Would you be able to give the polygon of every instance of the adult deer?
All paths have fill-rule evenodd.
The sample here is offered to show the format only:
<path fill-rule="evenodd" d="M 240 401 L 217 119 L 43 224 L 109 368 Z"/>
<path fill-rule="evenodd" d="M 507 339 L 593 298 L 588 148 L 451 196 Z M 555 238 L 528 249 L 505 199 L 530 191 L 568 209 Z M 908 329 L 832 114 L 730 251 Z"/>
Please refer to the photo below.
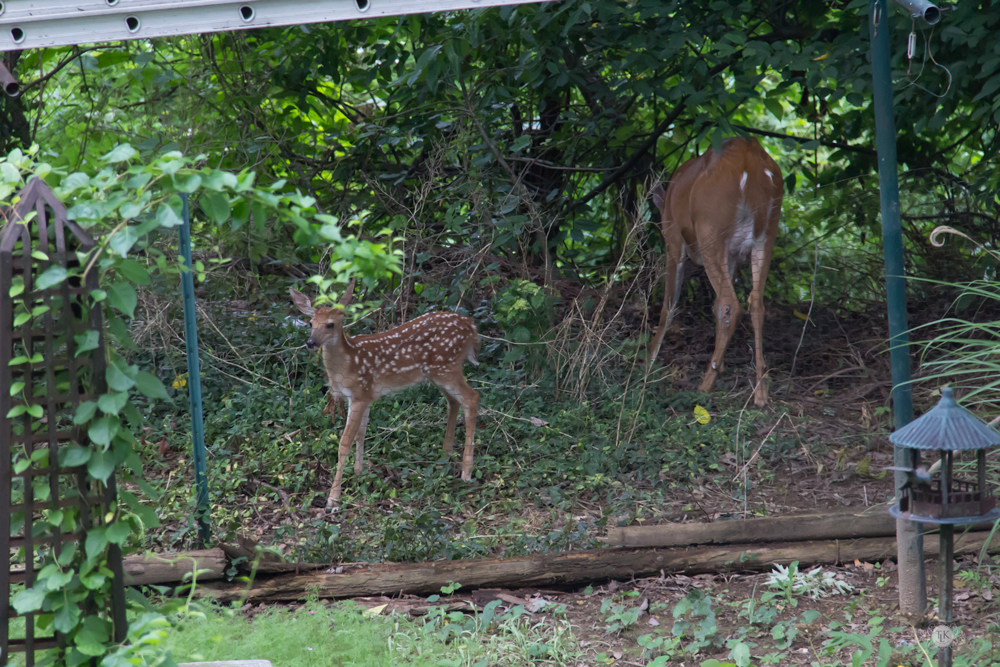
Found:
<path fill-rule="evenodd" d="M 752 288 L 749 302 L 755 339 L 756 383 L 754 401 L 757 406 L 765 405 L 768 397 L 763 378 L 765 368 L 762 347 L 762 330 L 764 319 L 763 291 L 778 229 L 783 197 L 782 172 L 756 139 L 733 138 L 723 141 L 719 151 L 711 150 L 684 163 L 673 176 L 666 191 L 659 182 L 651 193 L 661 216 L 661 229 L 666 246 L 665 293 L 659 324 L 649 345 L 647 365 L 655 359 L 666 331 L 675 315 L 681 287 L 685 260 L 689 258 L 704 267 L 715 293 L 716 342 L 714 353 L 698 391 L 710 391 L 723 366 L 724 354 L 742 311 L 733 286 L 735 268 L 749 257 L 752 269 Z"/>
<path fill-rule="evenodd" d="M 341 493 L 343 472 L 351 441 L 356 441 L 355 473 L 361 473 L 364 459 L 363 447 L 371 404 L 379 397 L 413 386 L 425 378 L 445 393 L 449 408 L 444 447 L 446 453 L 452 452 L 459 408 L 465 412 L 466 440 L 462 463 L 462 480 L 470 482 L 479 394 L 466 383 L 462 370 L 465 360 L 477 366 L 478 332 L 472 319 L 455 313 L 441 312 L 425 314 L 386 332 L 352 337 L 347 336 L 343 326 L 344 312 L 342 307 L 314 307 L 310 299 L 296 290 L 290 289 L 292 301 L 303 314 L 311 318 L 311 332 L 306 344 L 310 350 L 320 349 L 329 387 L 327 409 L 335 409 L 337 398 L 344 398 L 347 405 L 347 421 L 339 444 L 337 469 L 327 504 L 328 508 L 335 509 Z M 343 307 L 350 303 L 354 285 L 352 279 L 340 303 Z"/>

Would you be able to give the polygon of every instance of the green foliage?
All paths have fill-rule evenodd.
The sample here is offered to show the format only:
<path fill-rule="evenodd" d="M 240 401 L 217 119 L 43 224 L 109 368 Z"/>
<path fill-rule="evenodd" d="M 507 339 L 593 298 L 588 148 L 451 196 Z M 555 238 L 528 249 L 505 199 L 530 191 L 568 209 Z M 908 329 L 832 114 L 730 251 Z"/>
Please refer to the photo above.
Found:
<path fill-rule="evenodd" d="M 768 578 L 768 586 L 774 590 L 765 592 L 760 599 L 764 604 L 777 597 L 783 597 L 786 603 L 794 607 L 798 605 L 797 596 L 807 596 L 813 599 L 846 594 L 853 590 L 853 586 L 844 581 L 831 572 L 824 571 L 821 566 L 807 572 L 799 572 L 798 567 L 798 561 L 793 561 L 787 568 L 777 563 Z"/>
<path fill-rule="evenodd" d="M 995 277 L 995 268 L 1000 261 L 1000 253 L 981 246 L 970 253 L 984 264 L 989 278 L 956 284 L 922 280 L 944 292 L 955 295 L 945 316 L 923 326 L 918 331 L 925 330 L 931 335 L 916 345 L 920 353 L 922 376 L 919 380 L 935 386 L 948 385 L 959 392 L 965 407 L 993 413 L 1000 410 L 1000 375 L 1000 322 L 995 314 L 1000 306 L 1000 294 Z"/>
<path fill-rule="evenodd" d="M 466 369 L 485 406 L 518 405 L 515 420 L 500 412 L 482 411 L 471 486 L 453 478 L 458 455 L 442 456 L 446 405 L 435 387 L 419 386 L 373 403 L 366 454 L 373 467 L 356 476 L 349 463 L 344 477 L 344 499 L 352 507 L 349 523 L 312 515 L 312 503 L 327 491 L 342 419 L 331 427 L 319 389 L 326 380 L 317 358 L 303 347 L 294 349 L 304 334 L 289 317 L 283 282 L 263 289 L 263 307 L 250 316 L 223 308 L 206 310 L 209 322 L 198 334 L 206 354 L 203 376 L 209 472 L 220 540 L 231 538 L 259 519 L 260 503 L 278 503 L 277 514 L 271 521 L 276 543 L 289 545 L 285 556 L 310 562 L 373 560 L 411 561 L 482 557 L 501 549 L 509 555 L 595 546 L 594 539 L 607 521 L 625 525 L 638 520 L 655 521 L 672 491 L 708 477 L 726 485 L 719 461 L 738 442 L 737 426 L 752 434 L 765 416 L 751 409 L 739 423 L 736 414 L 719 409 L 714 398 L 691 393 L 643 393 L 641 387 L 615 385 L 583 402 L 564 394 L 555 399 L 550 379 L 525 388 L 509 370 L 486 364 Z M 182 355 L 162 352 L 135 357 L 141 368 L 155 363 L 176 403 L 153 406 L 144 411 L 148 448 L 143 451 L 151 481 L 165 494 L 158 507 L 170 530 L 156 530 L 151 537 L 162 548 L 184 549 L 193 544 L 194 532 L 187 522 L 191 486 L 179 482 L 176 457 L 163 462 L 153 443 L 166 439 L 173 451 L 186 452 L 187 422 L 176 406 L 184 404 L 185 386 L 168 386 L 187 369 Z M 579 506 L 596 502 L 607 508 L 604 517 L 580 518 Z M 715 416 L 705 425 L 691 418 L 695 404 L 705 405 Z M 766 445 L 761 456 L 772 456 L 790 445 L 780 437 Z M 234 363 L 253 383 L 232 380 Z"/>
<path fill-rule="evenodd" d="M 605 615 L 606 632 L 610 634 L 616 634 L 633 626 L 637 623 L 643 611 L 639 606 L 629 608 L 626 604 L 615 603 L 613 599 L 606 599 L 602 602 L 601 609 L 601 613 Z"/>
<path fill-rule="evenodd" d="M 13 167 L 20 180 L 6 179 L 7 185 L 23 185 L 27 175 L 42 175 L 54 185 L 57 196 L 71 203 L 68 215 L 100 241 L 90 253 L 79 253 L 70 269 L 52 266 L 39 275 L 35 288 L 51 289 L 66 281 L 80 280 L 91 270 L 98 271 L 103 289 L 93 290 L 84 306 L 103 309 L 110 345 L 106 346 L 107 364 L 104 378 L 90 378 L 98 386 L 105 384 L 108 391 L 78 405 L 71 421 L 87 434 L 92 447 L 71 447 L 60 450 L 61 464 L 84 466 L 91 480 L 104 485 L 116 468 L 126 485 L 118 492 L 123 504 L 114 508 L 96 526 L 84 526 L 72 511 L 47 511 L 32 522 L 36 533 L 86 530 L 81 549 L 72 541 L 46 557 L 30 588 L 20 591 L 11 601 L 18 613 L 41 612 L 37 619 L 39 630 L 60 632 L 66 639 L 65 665 L 77 665 L 102 656 L 113 664 L 124 664 L 154 650 L 159 637 L 158 622 L 153 616 L 139 621 L 129 647 L 110 652 L 111 623 L 101 615 L 84 613 L 82 603 L 86 598 L 102 610 L 110 600 L 112 573 L 106 564 L 110 546 L 129 547 L 140 533 L 159 524 L 156 514 L 131 490 L 136 487 L 156 501 L 158 494 L 141 476 L 143 466 L 133 448 L 144 422 L 139 407 L 149 401 L 170 398 L 158 376 L 128 361 L 124 353 L 133 348 L 127 323 L 134 318 L 139 298 L 134 286 L 177 275 L 181 269 L 159 238 L 180 222 L 181 192 L 197 194 L 200 187 L 256 215 L 256 223 L 263 229 L 266 215 L 293 222 L 304 245 L 322 238 L 333 244 L 336 270 L 345 274 L 356 272 L 370 281 L 395 267 L 393 254 L 378 251 L 381 246 L 340 234 L 334 219 L 314 213 L 312 198 L 280 191 L 281 183 L 267 187 L 254 186 L 251 171 L 236 175 L 199 165 L 205 158 L 186 159 L 178 152 L 167 152 L 146 163 L 130 164 L 137 152 L 122 144 L 101 157 L 96 173 L 75 172 L 70 175 L 31 158 L 37 151 L 11 153 L 0 164 Z M 23 382 L 8 389 L 18 403 L 6 416 L 30 415 L 32 432 L 41 428 L 42 406 L 30 402 L 45 393 L 45 384 L 35 383 L 32 397 Z M 28 327 L 49 308 L 28 310 L 23 299 L 17 301 L 15 323 Z M 101 333 L 87 330 L 76 335 L 85 351 L 96 349 Z M 48 480 L 37 476 L 31 482 L 36 502 L 49 498 Z M 10 365 L 43 363 L 42 354 L 16 354 Z M 30 452 L 31 460 L 44 464 L 48 449 Z M 10 290 L 13 298 L 24 292 L 23 280 Z M 15 456 L 14 466 L 23 470 L 29 460 Z"/>
<path fill-rule="evenodd" d="M 433 605 L 424 619 L 416 621 L 394 614 L 382 614 L 378 609 L 366 611 L 350 603 L 327 605 L 313 601 L 294 611 L 274 606 L 250 617 L 232 609 L 211 607 L 197 612 L 170 616 L 176 627 L 166 640 L 166 647 L 178 661 L 231 659 L 234 655 L 250 655 L 277 663 L 306 666 L 338 664 L 365 665 L 414 665 L 431 667 L 503 665 L 512 667 L 544 661 L 547 665 L 575 667 L 581 658 L 571 628 L 563 621 L 546 622 L 539 616 L 529 617 L 520 606 L 502 614 L 497 600 L 472 616 Z M 428 602 L 437 602 L 439 596 L 431 596 Z"/>
<path fill-rule="evenodd" d="M 19 71 L 26 92 L 0 109 L 3 142 L 41 143 L 53 168 L 71 172 L 98 162 L 147 161 L 176 150 L 209 155 L 214 166 L 238 174 L 251 167 L 266 180 L 284 179 L 339 220 L 357 221 L 351 232 L 370 241 L 386 228 L 403 237 L 410 280 L 388 279 L 391 288 L 428 295 L 426 303 L 468 306 L 478 277 L 510 264 L 591 285 L 599 284 L 625 252 L 651 179 L 726 136 L 751 128 L 775 135 L 762 138 L 786 174 L 785 220 L 767 288 L 772 298 L 794 302 L 814 296 L 833 307 L 859 309 L 880 298 L 878 194 L 870 185 L 875 169 L 866 6 L 859 2 L 771 5 L 733 0 L 665 4 L 654 0 L 571 0 L 458 12 L 156 40 L 108 45 L 90 50 L 62 46 L 14 55 L 10 65 Z M 934 225 L 946 221 L 983 242 L 994 245 L 997 142 L 1000 53 L 991 37 L 1000 23 L 998 6 L 960 2 L 935 30 L 918 31 L 918 54 L 909 64 L 903 46 L 913 25 L 900 12 L 892 12 L 893 71 L 902 73 L 896 93 L 904 220 L 910 272 L 952 281 L 967 278 L 972 267 L 928 249 L 923 239 Z M 304 230 L 294 216 L 260 220 L 252 203 L 208 183 L 192 208 L 205 225 L 195 229 L 205 248 L 256 261 L 320 261 L 324 237 Z M 646 262 L 630 261 L 617 276 L 626 283 L 647 275 Z M 658 231 L 648 227 L 638 236 L 643 248 L 660 244 Z M 343 255 L 362 264 L 397 250 L 387 243 L 373 257 Z M 181 173 L 176 188 L 192 189 L 199 181 Z M 37 71 L 46 85 L 30 82 Z M 165 225 L 176 216 L 163 209 Z"/>
<path fill-rule="evenodd" d="M 483 315 L 488 315 L 510 338 L 507 352 L 503 358 L 503 363 L 511 363 L 524 356 L 526 349 L 528 358 L 537 364 L 543 356 L 542 349 L 529 345 L 543 340 L 550 329 L 555 311 L 559 303 L 559 297 L 527 280 L 515 279 L 495 295 L 488 311 L 484 310 Z M 482 284 L 488 284 L 488 279 Z"/>
<path fill-rule="evenodd" d="M 672 629 L 673 637 L 689 639 L 684 650 L 692 654 L 697 654 L 703 649 L 720 646 L 724 638 L 719 636 L 715 613 L 712 608 L 712 598 L 698 589 L 692 589 L 687 594 L 673 609 L 674 623 Z"/>

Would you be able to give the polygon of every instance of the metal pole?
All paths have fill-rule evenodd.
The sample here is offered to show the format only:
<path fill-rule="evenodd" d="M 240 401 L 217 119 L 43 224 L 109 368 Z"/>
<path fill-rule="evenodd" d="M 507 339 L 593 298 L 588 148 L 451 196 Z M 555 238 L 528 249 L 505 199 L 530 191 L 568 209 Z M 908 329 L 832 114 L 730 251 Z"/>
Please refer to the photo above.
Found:
<path fill-rule="evenodd" d="M 180 231 L 180 252 L 187 269 L 181 276 L 185 325 L 185 337 L 188 373 L 188 384 L 190 405 L 197 499 L 198 541 L 203 548 L 211 538 L 209 495 L 208 490 L 199 361 L 191 244 L 188 197 L 185 193 L 181 195 L 183 204 Z"/>
<path fill-rule="evenodd" d="M 870 32 L 879 180 L 886 279 L 892 386 L 893 423 L 896 430 L 913 420 L 904 266 L 898 183 L 892 84 L 891 76 L 890 25 L 887 0 L 870 0 L 869 28 Z M 922 540 L 919 525 L 904 519 L 897 519 L 897 545 L 898 549 L 900 612 L 922 614 L 926 606 L 926 587 L 923 566 Z M 894 464 L 901 467 L 914 466 L 905 448 L 894 447 Z M 895 471 L 895 485 L 897 497 L 901 496 L 901 488 L 906 481 L 905 472 Z"/>

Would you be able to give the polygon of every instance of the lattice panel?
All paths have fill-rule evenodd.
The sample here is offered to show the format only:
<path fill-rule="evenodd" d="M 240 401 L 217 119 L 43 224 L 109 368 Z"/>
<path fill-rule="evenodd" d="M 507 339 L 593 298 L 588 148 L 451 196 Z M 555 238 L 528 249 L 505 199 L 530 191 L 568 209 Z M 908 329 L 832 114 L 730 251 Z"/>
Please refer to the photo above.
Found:
<path fill-rule="evenodd" d="M 40 660 L 39 651 L 64 648 L 64 639 L 53 630 L 52 615 L 44 610 L 19 616 L 9 602 L 18 591 L 32 586 L 39 570 L 69 549 L 81 548 L 86 529 L 98 525 L 115 501 L 114 475 L 104 484 L 93 482 L 80 462 L 82 449 L 92 447 L 84 430 L 72 423 L 78 405 L 102 393 L 105 383 L 104 339 L 99 305 L 89 308 L 87 295 L 98 287 L 96 271 L 88 273 L 84 283 L 72 274 L 95 244 L 81 228 L 67 219 L 66 210 L 44 182 L 34 177 L 22 192 L 17 206 L 4 212 L 7 221 L 0 235 L 0 542 L 0 554 L 7 558 L 7 567 L 0 567 L 0 594 L 9 601 L 7 618 L 0 623 L 1 663 L 13 652 L 24 652 L 27 667 Z M 120 550 L 113 548 L 109 565 L 115 574 L 113 613 L 116 639 L 123 639 L 126 627 Z M 92 599 L 81 601 L 86 613 L 94 612 Z M 53 282 L 63 272 L 70 272 L 70 279 Z"/>

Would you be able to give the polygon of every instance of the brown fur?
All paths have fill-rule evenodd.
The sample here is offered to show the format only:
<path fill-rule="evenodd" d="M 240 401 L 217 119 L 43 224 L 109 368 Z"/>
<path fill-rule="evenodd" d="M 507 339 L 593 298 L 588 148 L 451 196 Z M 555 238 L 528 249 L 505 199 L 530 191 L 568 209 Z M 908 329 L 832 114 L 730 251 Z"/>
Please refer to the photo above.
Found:
<path fill-rule="evenodd" d="M 658 183 L 651 194 L 661 214 L 661 229 L 667 249 L 665 267 L 665 296 L 659 324 L 650 343 L 646 364 L 652 363 L 675 313 L 680 290 L 680 278 L 685 259 L 690 257 L 704 266 L 715 292 L 716 342 L 714 353 L 699 391 L 710 391 L 723 365 L 724 353 L 742 312 L 732 282 L 736 266 L 749 255 L 754 280 L 749 302 L 755 338 L 756 384 L 754 400 L 759 407 L 767 403 L 767 390 L 763 378 L 765 368 L 762 347 L 762 333 L 764 314 L 763 291 L 778 230 L 783 196 L 782 174 L 779 167 L 755 139 L 732 138 L 724 141 L 719 152 L 710 149 L 703 154 L 684 163 L 673 176 L 665 192 Z M 752 236 L 747 219 L 752 215 Z"/>

